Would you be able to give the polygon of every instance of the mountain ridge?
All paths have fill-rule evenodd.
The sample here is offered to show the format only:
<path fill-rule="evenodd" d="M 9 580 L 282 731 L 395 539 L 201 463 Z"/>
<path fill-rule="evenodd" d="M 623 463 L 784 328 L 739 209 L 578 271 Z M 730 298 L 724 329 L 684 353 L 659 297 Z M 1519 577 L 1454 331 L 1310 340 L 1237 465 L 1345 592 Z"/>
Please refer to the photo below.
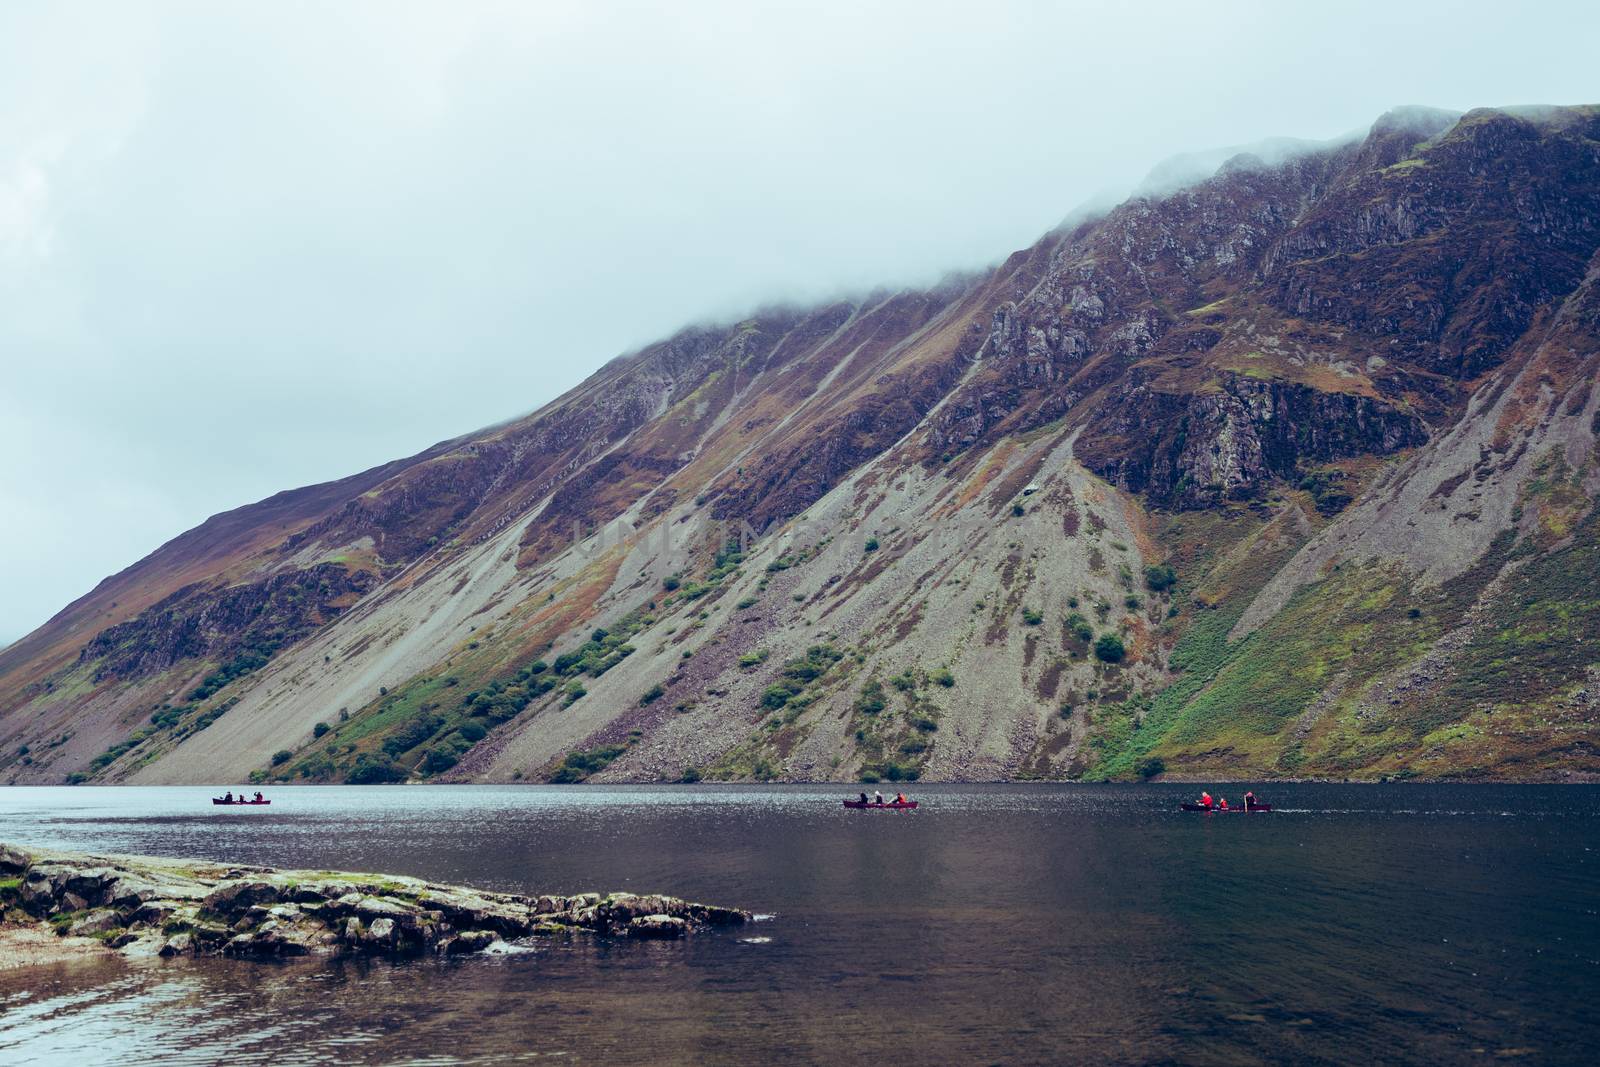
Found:
<path fill-rule="evenodd" d="M 619 358 L 540 410 L 361 473 L 218 515 L 115 576 L 0 654 L 0 775 L 9 781 L 315 780 L 611 780 L 1261 776 L 1556 778 L 1592 775 L 1599 610 L 1575 579 L 1593 565 L 1600 164 L 1600 108 L 1391 111 L 1362 138 L 1270 161 L 1232 155 L 1206 180 L 1063 225 L 997 266 L 923 290 L 880 292 L 693 327 Z"/>

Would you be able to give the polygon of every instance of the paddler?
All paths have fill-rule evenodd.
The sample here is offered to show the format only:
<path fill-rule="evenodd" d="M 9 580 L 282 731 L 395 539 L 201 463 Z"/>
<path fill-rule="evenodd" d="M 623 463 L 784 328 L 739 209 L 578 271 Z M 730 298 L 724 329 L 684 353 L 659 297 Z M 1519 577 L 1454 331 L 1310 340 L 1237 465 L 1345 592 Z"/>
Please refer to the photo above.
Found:
<path fill-rule="evenodd" d="M 1214 801 L 1208 791 L 1202 791 L 1198 802 L 1200 806 L 1209 811 L 1213 809 L 1214 805 Z"/>
<path fill-rule="evenodd" d="M 874 791 L 874 803 L 881 806 L 884 802 L 881 791 Z"/>
<path fill-rule="evenodd" d="M 1247 812 L 1255 806 L 1256 800 L 1255 796 L 1252 791 L 1247 791 L 1244 797 L 1244 807 Z"/>

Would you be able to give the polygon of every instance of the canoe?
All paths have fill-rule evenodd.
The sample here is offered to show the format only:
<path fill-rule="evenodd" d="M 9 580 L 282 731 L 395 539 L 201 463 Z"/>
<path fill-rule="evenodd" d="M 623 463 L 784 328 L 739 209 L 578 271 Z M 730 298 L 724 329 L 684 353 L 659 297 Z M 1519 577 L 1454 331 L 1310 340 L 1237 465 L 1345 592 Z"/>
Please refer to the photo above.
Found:
<path fill-rule="evenodd" d="M 1180 805 L 1181 810 L 1188 812 L 1206 812 L 1215 814 L 1239 812 L 1246 813 L 1247 809 L 1242 806 L 1227 809 L 1213 808 L 1207 808 L 1197 803 L 1183 802 Z M 1272 811 L 1272 805 L 1253 802 L 1248 809 L 1248 813 L 1264 813 Z"/>
<path fill-rule="evenodd" d="M 271 801 L 269 799 L 255 800 L 226 800 L 214 797 L 211 802 L 215 805 L 228 806 L 251 806 L 270 805 Z"/>
<path fill-rule="evenodd" d="M 843 800 L 844 808 L 855 809 L 873 809 L 906 810 L 915 809 L 919 804 L 915 801 L 910 801 L 903 803 L 893 802 L 881 803 L 865 802 L 857 800 Z"/>

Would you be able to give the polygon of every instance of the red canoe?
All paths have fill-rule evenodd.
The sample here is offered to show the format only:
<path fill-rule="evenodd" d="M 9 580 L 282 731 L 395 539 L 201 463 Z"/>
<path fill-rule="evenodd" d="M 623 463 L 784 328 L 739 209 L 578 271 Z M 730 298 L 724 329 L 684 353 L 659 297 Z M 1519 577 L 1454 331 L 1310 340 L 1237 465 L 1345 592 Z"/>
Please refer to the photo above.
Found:
<path fill-rule="evenodd" d="M 910 801 L 903 803 L 896 802 L 882 803 L 865 802 L 858 800 L 843 800 L 844 808 L 855 809 L 903 810 L 911 810 L 917 807 L 918 802 Z"/>
<path fill-rule="evenodd" d="M 1273 810 L 1271 804 L 1264 804 L 1252 803 L 1248 809 L 1241 806 L 1227 809 L 1215 808 L 1208 808 L 1200 804 L 1183 801 L 1180 805 L 1181 810 L 1188 812 L 1204 812 L 1216 814 L 1237 812 L 1242 813 L 1267 813 Z"/>
<path fill-rule="evenodd" d="M 214 797 L 211 802 L 215 805 L 230 806 L 249 806 L 270 805 L 271 801 L 269 799 L 255 800 L 226 800 Z"/>

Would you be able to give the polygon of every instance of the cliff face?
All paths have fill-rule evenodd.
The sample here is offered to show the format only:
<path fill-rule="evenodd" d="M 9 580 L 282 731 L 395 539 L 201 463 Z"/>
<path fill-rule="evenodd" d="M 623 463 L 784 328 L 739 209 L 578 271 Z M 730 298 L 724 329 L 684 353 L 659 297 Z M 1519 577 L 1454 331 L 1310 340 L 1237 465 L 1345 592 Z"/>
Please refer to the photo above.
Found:
<path fill-rule="evenodd" d="M 337 483 L 300 490 L 213 519 L 117 576 L 0 656 L 0 779 L 158 781 L 291 777 L 319 780 L 1118 777 L 1136 774 L 1541 777 L 1590 774 L 1600 658 L 1594 494 L 1600 340 L 1600 109 L 1449 113 L 1412 109 L 1382 117 L 1363 142 L 1306 151 L 1280 165 L 1241 155 L 1200 184 L 1061 229 L 992 270 L 921 292 L 893 292 L 690 330 L 622 359 L 539 412 Z"/>

